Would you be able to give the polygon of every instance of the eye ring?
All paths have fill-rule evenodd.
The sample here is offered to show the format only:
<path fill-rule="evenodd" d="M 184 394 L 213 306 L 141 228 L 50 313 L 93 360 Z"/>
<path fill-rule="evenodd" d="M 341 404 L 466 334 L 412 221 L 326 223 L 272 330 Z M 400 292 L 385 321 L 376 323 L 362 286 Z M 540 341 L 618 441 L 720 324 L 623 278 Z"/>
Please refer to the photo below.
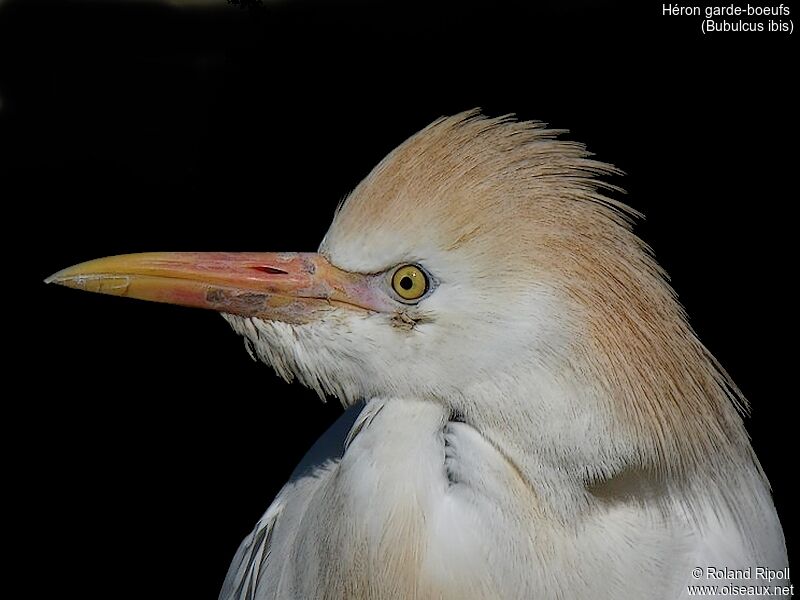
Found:
<path fill-rule="evenodd" d="M 418 300 L 426 294 L 430 287 L 428 277 L 424 270 L 418 266 L 413 264 L 407 264 L 397 268 L 392 275 L 391 284 L 394 291 L 402 301 L 409 302 L 413 302 Z"/>

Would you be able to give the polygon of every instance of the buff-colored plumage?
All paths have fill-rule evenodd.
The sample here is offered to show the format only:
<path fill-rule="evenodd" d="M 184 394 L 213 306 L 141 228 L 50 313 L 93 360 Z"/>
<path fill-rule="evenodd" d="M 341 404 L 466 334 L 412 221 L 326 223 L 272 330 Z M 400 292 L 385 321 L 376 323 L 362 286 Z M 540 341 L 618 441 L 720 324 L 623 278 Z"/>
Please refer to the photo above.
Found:
<path fill-rule="evenodd" d="M 485 277 L 506 286 L 509 271 L 523 285 L 545 283 L 560 292 L 575 312 L 583 312 L 584 327 L 575 359 L 592 379 L 639 447 L 643 460 L 650 468 L 680 470 L 708 454 L 725 435 L 735 442 L 734 453 L 749 445 L 734 407 L 747 406 L 737 388 L 691 331 L 681 308 L 651 253 L 629 227 L 636 211 L 602 194 L 609 187 L 595 176 L 616 172 L 614 168 L 592 159 L 581 144 L 556 140 L 557 132 L 540 125 L 464 114 L 432 124 L 389 155 L 354 191 L 338 214 L 322 248 L 350 267 L 368 269 L 362 248 L 380 257 L 379 247 L 436 243 L 437 250 L 458 250 L 460 255 L 486 269 Z"/>
<path fill-rule="evenodd" d="M 473 112 L 438 120 L 405 142 L 377 166 L 341 205 L 319 251 L 336 267 L 354 273 L 380 273 L 406 263 L 421 265 L 431 273 L 433 290 L 418 305 L 399 305 L 391 314 L 355 314 L 333 307 L 318 321 L 300 325 L 229 316 L 257 356 L 272 364 L 280 374 L 341 398 L 355 422 L 346 441 L 332 434 L 330 459 L 303 472 L 286 486 L 234 559 L 221 600 L 283 598 L 593 598 L 684 598 L 689 584 L 726 582 L 691 579 L 692 567 L 786 567 L 784 541 L 766 484 L 737 410 L 748 406 L 733 382 L 698 339 L 649 250 L 630 230 L 635 211 L 606 195 L 611 188 L 598 177 L 616 170 L 591 158 L 582 145 L 562 140 L 539 123 L 487 118 Z"/>

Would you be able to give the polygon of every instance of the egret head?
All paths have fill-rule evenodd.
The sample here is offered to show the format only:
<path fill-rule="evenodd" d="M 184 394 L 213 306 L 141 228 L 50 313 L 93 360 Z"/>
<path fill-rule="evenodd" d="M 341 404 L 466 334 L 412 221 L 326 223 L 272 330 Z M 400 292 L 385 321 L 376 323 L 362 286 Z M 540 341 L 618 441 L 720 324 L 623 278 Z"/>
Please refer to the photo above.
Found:
<path fill-rule="evenodd" d="M 543 448 L 554 441 L 594 448 L 585 452 L 601 456 L 593 464 L 633 461 L 658 469 L 682 469 L 722 439 L 740 436 L 741 426 L 730 400 L 741 401 L 736 388 L 692 332 L 676 299 L 647 248 L 631 231 L 633 211 L 605 194 L 611 188 L 597 177 L 615 169 L 592 159 L 581 144 L 557 139 L 558 133 L 537 123 L 485 117 L 470 111 L 434 122 L 395 149 L 360 183 L 339 208 L 317 254 L 144 254 L 93 261 L 56 273 L 51 281 L 89 290 L 215 309 L 222 312 L 254 353 L 288 379 L 295 377 L 321 394 L 333 394 L 347 404 L 374 397 L 423 398 L 444 404 L 455 414 L 487 429 L 518 428 L 540 438 Z M 589 469 L 586 455 L 571 453 L 576 465 Z"/>
<path fill-rule="evenodd" d="M 538 124 L 486 118 L 469 112 L 435 122 L 402 144 L 379 164 L 341 204 L 319 250 L 321 259 L 363 282 L 373 295 L 369 301 L 327 307 L 312 321 L 297 325 L 277 320 L 229 318 L 235 327 L 250 340 L 255 351 L 285 375 L 294 375 L 313 387 L 337 395 L 346 403 L 376 396 L 423 397 L 446 402 L 469 395 L 470 387 L 517 379 L 534 368 L 562 369 L 570 359 L 582 320 L 568 287 L 570 265 L 595 258 L 578 254 L 606 236 L 608 242 L 638 244 L 627 232 L 626 218 L 613 202 L 601 196 L 595 175 L 613 169 L 590 159 L 582 145 L 556 140 L 555 133 Z"/>

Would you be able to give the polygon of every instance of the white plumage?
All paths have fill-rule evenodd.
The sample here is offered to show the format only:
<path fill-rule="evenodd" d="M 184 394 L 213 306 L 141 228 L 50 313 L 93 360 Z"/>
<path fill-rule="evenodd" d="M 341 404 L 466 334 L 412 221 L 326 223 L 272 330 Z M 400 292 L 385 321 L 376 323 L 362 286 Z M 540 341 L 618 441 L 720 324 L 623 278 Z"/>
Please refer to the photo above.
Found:
<path fill-rule="evenodd" d="M 247 280 L 247 295 L 202 288 L 202 299 L 181 297 L 180 303 L 222 310 L 253 351 L 283 376 L 339 398 L 349 409 L 343 418 L 353 423 L 346 437 L 341 425 L 324 440 L 329 458 L 303 470 L 283 489 L 234 558 L 220 600 L 307 598 L 576 598 L 597 599 L 684 598 L 697 585 L 733 585 L 788 585 L 788 580 L 759 580 L 756 568 L 787 569 L 783 537 L 766 482 L 736 409 L 747 405 L 734 383 L 697 339 L 652 255 L 631 231 L 632 210 L 603 194 L 609 187 L 596 177 L 615 170 L 590 158 L 581 145 L 560 140 L 541 125 L 466 113 L 434 122 L 383 160 L 341 206 L 316 258 L 271 255 L 270 267 L 247 265 L 268 275 L 257 285 Z M 401 298 L 391 274 L 408 264 L 426 276 L 424 294 L 410 302 Z M 96 265 L 54 275 L 56 283 L 119 294 L 86 281 L 110 276 Z M 291 310 L 276 301 L 289 293 L 272 280 L 301 276 L 314 281 L 293 285 Z M 164 300 L 149 289 L 126 287 L 126 295 Z M 720 579 L 706 577 L 710 568 L 741 570 Z M 133 279 L 155 273 L 136 266 Z"/>

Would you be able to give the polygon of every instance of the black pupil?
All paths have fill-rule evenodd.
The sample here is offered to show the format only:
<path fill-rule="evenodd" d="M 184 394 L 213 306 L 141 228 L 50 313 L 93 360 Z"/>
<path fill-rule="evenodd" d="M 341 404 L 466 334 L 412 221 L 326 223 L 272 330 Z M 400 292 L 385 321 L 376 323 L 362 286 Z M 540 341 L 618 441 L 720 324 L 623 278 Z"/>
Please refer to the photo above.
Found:
<path fill-rule="evenodd" d="M 400 287 L 404 289 L 405 290 L 410 290 L 413 286 L 413 281 L 411 277 L 409 276 L 405 276 L 403 277 L 402 277 L 399 283 Z"/>

